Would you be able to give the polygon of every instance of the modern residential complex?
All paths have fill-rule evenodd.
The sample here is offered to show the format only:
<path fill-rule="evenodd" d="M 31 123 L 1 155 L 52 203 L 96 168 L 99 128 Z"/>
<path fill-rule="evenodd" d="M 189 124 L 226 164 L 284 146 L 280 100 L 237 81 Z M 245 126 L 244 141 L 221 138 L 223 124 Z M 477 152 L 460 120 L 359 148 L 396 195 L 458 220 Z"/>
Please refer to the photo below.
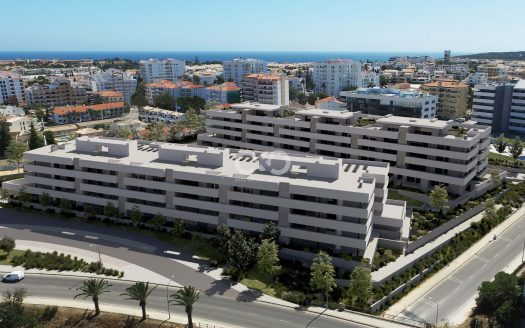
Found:
<path fill-rule="evenodd" d="M 16 115 L 14 116 L 6 116 L 6 121 L 9 125 L 9 131 L 12 136 L 20 136 L 24 135 L 29 134 L 32 123 L 37 131 L 43 131 L 43 123 L 38 121 L 37 118 L 26 115 Z"/>
<path fill-rule="evenodd" d="M 174 59 L 166 59 L 162 60 L 154 59 L 150 59 L 148 60 L 142 60 L 139 62 L 140 66 L 140 75 L 146 83 L 159 82 L 163 80 L 169 80 L 175 82 L 182 80 L 182 78 L 185 72 L 185 62 L 180 60 Z"/>
<path fill-rule="evenodd" d="M 130 103 L 131 98 L 135 92 L 137 87 L 137 80 L 135 75 L 128 71 L 122 71 L 115 69 L 109 69 L 105 71 L 97 73 L 91 77 L 92 81 L 91 80 L 92 88 L 93 92 L 106 91 L 113 91 L 122 92 L 125 102 Z"/>
<path fill-rule="evenodd" d="M 322 92 L 332 96 L 338 96 L 340 91 L 348 87 L 362 87 L 361 62 L 352 61 L 347 59 L 335 59 L 333 60 L 329 60 L 322 62 L 315 62 L 313 68 L 313 80 L 316 92 Z"/>
<path fill-rule="evenodd" d="M 108 203 L 112 203 L 124 215 L 137 208 L 150 217 L 159 213 L 171 221 L 181 219 L 190 225 L 213 228 L 220 224 L 252 233 L 261 233 L 266 222 L 276 222 L 281 232 L 281 241 L 286 243 L 328 248 L 338 252 L 360 256 L 374 253 L 372 238 L 381 238 L 403 243 L 407 240 L 410 221 L 406 214 L 405 202 L 387 200 L 388 164 L 300 155 L 282 157 L 275 154 L 162 143 L 153 143 L 131 140 L 80 137 L 73 142 L 36 149 L 24 153 L 26 176 L 22 179 L 7 182 L 2 186 L 13 193 L 23 188 L 36 199 L 46 192 L 52 198 L 70 200 L 78 210 L 88 204 L 101 214 Z"/>
<path fill-rule="evenodd" d="M 71 82 L 68 78 L 56 78 L 49 83 L 44 85 L 34 84 L 26 89 L 27 100 L 28 104 L 39 104 L 45 107 L 71 105 L 78 105 L 86 103 L 88 99 L 87 91 L 85 87 L 77 86 L 75 82 Z"/>
<path fill-rule="evenodd" d="M 222 104 L 226 104 L 239 103 L 241 100 L 241 89 L 235 83 L 231 82 L 224 82 L 223 84 L 206 87 L 204 97 L 208 101 L 217 102 Z"/>
<path fill-rule="evenodd" d="M 245 76 L 242 81 L 242 97 L 244 101 L 250 101 L 265 104 L 284 106 L 289 105 L 289 82 L 287 76 L 274 74 L 265 74 L 254 73 Z"/>
<path fill-rule="evenodd" d="M 116 102 L 124 102 L 124 94 L 123 92 L 115 91 L 98 91 L 93 94 L 93 99 L 97 102 L 105 103 Z"/>
<path fill-rule="evenodd" d="M 458 194 L 473 190 L 476 176 L 487 167 L 490 127 L 480 127 L 471 122 L 463 123 L 433 119 L 410 118 L 388 115 L 384 117 L 366 115 L 359 112 L 337 111 L 317 109 L 308 109 L 297 112 L 295 116 L 280 118 L 285 108 L 279 106 L 248 103 L 234 104 L 231 110 L 207 110 L 206 133 L 198 136 L 198 143 L 209 146 L 252 149 L 264 151 L 280 148 L 290 151 L 308 152 L 326 156 L 388 162 L 393 182 L 427 191 L 437 184 L 446 185 L 451 193 Z"/>
<path fill-rule="evenodd" d="M 7 104 L 15 105 L 17 103 L 21 104 L 26 102 L 26 96 L 23 81 L 21 77 L 17 74 L 13 72 L 7 71 L 0 71 L 0 105 Z"/>
<path fill-rule="evenodd" d="M 436 115 L 440 119 L 446 120 L 459 118 L 465 116 L 466 114 L 468 98 L 468 93 L 469 87 L 461 82 L 453 81 L 436 81 L 421 85 L 421 90 L 429 93 L 438 97 L 438 102 Z"/>
<path fill-rule="evenodd" d="M 348 111 L 353 112 L 360 112 L 364 114 L 379 115 L 385 115 L 390 114 L 398 116 L 421 118 L 434 118 L 436 114 L 437 96 L 432 95 L 416 91 L 405 91 L 397 89 L 374 87 L 376 88 L 362 88 L 352 91 L 344 91 L 340 92 L 340 97 L 341 101 L 346 101 Z"/>
<path fill-rule="evenodd" d="M 114 103 L 108 103 L 92 105 L 71 106 L 55 107 L 49 117 L 50 120 L 59 125 L 64 124 L 76 123 L 118 117 L 122 116 L 124 113 L 125 102 L 116 102 Z"/>
<path fill-rule="evenodd" d="M 525 134 L 525 80 L 520 80 L 516 83 L 492 84 L 484 84 L 476 85 L 474 95 L 473 104 L 472 119 L 481 125 L 491 126 L 493 133 Z"/>
<path fill-rule="evenodd" d="M 184 121 L 186 118 L 186 114 L 170 110 L 166 110 L 159 108 L 148 106 L 146 106 L 139 109 L 139 119 L 144 122 L 153 123 L 175 123 L 180 121 Z"/>
<path fill-rule="evenodd" d="M 247 59 L 237 58 L 230 61 L 223 61 L 223 75 L 224 81 L 230 82 L 234 82 L 238 85 L 241 85 L 242 80 L 245 76 L 249 74 L 260 73 L 268 73 L 268 63 L 264 61 L 256 59 L 249 58 Z"/>

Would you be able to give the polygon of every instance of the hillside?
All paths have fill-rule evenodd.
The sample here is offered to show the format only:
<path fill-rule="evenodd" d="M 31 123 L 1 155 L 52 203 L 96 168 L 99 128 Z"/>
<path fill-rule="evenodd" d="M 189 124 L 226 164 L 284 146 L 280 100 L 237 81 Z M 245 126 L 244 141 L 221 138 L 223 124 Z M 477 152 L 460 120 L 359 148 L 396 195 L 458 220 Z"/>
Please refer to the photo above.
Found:
<path fill-rule="evenodd" d="M 515 60 L 525 60 L 525 51 L 518 51 L 516 52 L 493 52 L 474 54 L 469 55 L 455 56 L 456 58 L 475 59 L 486 59 Z"/>

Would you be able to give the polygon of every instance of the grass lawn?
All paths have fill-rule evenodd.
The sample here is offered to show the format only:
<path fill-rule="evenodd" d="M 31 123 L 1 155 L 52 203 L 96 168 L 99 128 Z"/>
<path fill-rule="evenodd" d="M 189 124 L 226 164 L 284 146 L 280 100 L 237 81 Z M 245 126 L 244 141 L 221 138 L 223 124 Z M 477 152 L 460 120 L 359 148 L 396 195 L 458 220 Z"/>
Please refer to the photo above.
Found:
<path fill-rule="evenodd" d="M 246 277 L 239 282 L 244 285 L 250 288 L 261 291 L 265 294 L 276 297 L 278 297 L 277 288 L 282 292 L 286 288 L 281 284 L 273 282 L 269 276 L 258 271 L 255 265 L 248 273 Z"/>
<path fill-rule="evenodd" d="M 490 159 L 504 161 L 515 161 L 513 160 L 515 159 L 510 156 L 505 155 L 497 153 L 491 152 L 489 152 L 488 158 Z"/>
<path fill-rule="evenodd" d="M 395 190 L 389 188 L 388 193 L 388 199 L 406 201 L 408 206 L 412 207 L 416 207 L 416 208 L 421 206 L 425 203 L 424 202 L 417 200 L 411 198 L 404 195 L 402 195 Z"/>
<path fill-rule="evenodd" d="M 15 249 L 8 255 L 10 256 L 6 256 L 6 254 L 2 251 L 0 251 L 0 265 L 9 265 L 11 262 L 11 260 L 14 256 L 21 255 L 26 251 L 22 250 Z"/>

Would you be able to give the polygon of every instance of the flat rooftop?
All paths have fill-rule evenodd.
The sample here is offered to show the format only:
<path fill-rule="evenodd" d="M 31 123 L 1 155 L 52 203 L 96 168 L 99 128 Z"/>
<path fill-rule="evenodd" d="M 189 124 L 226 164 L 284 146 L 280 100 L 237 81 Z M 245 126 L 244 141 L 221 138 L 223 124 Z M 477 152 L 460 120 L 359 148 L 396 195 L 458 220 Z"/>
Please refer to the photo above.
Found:
<path fill-rule="evenodd" d="M 301 115 L 316 116 L 334 118 L 340 118 L 344 119 L 349 118 L 356 115 L 355 114 L 354 112 L 345 111 L 333 110 L 314 108 L 310 109 L 305 109 L 297 112 L 295 113 Z"/>
<path fill-rule="evenodd" d="M 442 129 L 447 127 L 451 125 L 452 122 L 435 119 L 429 119 L 413 118 L 397 116 L 385 116 L 385 117 L 377 119 L 376 122 L 381 124 L 402 125 L 412 126 L 424 128 L 438 129 Z"/>
<path fill-rule="evenodd" d="M 261 152 L 245 150 L 232 150 L 228 149 L 179 144 L 140 142 L 130 140 L 100 137 L 80 137 L 75 140 L 59 145 L 51 145 L 26 152 L 25 157 L 30 160 L 35 160 L 40 155 L 116 164 L 163 170 L 169 169 L 180 172 L 226 177 L 271 183 L 287 182 L 293 185 L 324 189 L 371 194 L 375 188 L 374 175 L 388 175 L 388 166 L 380 165 L 371 165 L 367 162 L 347 160 L 300 154 L 289 154 L 282 152 Z"/>
<path fill-rule="evenodd" d="M 234 109 L 240 110 L 245 109 L 252 110 L 273 111 L 279 110 L 282 107 L 278 105 L 263 104 L 254 102 L 244 102 L 237 104 L 233 104 L 230 106 Z"/>

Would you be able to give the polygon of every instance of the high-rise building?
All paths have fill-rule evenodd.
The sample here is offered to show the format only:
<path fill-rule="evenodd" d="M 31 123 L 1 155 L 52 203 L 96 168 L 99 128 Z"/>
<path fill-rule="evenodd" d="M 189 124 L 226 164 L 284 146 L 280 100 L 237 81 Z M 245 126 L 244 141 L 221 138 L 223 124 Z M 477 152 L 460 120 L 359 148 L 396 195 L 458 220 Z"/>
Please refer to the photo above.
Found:
<path fill-rule="evenodd" d="M 175 82 L 182 80 L 185 72 L 185 62 L 180 60 L 174 59 L 166 59 L 162 60 L 154 59 L 147 60 L 142 60 L 139 62 L 140 66 L 140 75 L 146 83 L 159 82 L 163 80 L 169 80 Z"/>
<path fill-rule="evenodd" d="M 423 84 L 420 89 L 438 97 L 438 102 L 436 115 L 440 119 L 446 120 L 459 118 L 465 116 L 466 114 L 468 99 L 468 93 L 469 87 L 461 82 L 453 81 L 443 81 L 439 80 L 429 83 Z"/>
<path fill-rule="evenodd" d="M 328 159 L 317 156 L 291 155 L 279 158 L 276 154 L 163 143 L 151 143 L 142 141 L 82 137 L 66 144 L 47 146 L 24 153 L 25 178 L 6 182 L 1 186 L 14 194 L 23 188 L 36 199 L 44 193 L 55 199 L 66 199 L 72 202 L 73 208 L 79 209 L 88 205 L 101 214 L 110 202 L 125 216 L 136 208 L 150 218 L 160 212 L 168 221 L 182 220 L 188 225 L 213 230 L 220 224 L 251 233 L 261 233 L 266 223 L 273 222 L 279 226 L 281 243 L 331 249 L 336 253 L 373 256 L 376 243 L 370 242 L 375 238 L 387 239 L 392 243 L 406 243 L 409 234 L 410 222 L 404 201 L 388 200 L 388 164 L 354 160 Z"/>
<path fill-rule="evenodd" d="M 437 97 L 433 95 L 416 91 L 406 91 L 397 89 L 383 88 L 362 88 L 352 91 L 344 91 L 340 92 L 340 97 L 342 101 L 346 101 L 347 105 L 347 109 L 351 112 L 360 112 L 364 114 L 379 115 L 385 115 L 390 114 L 398 116 L 421 118 L 434 118 L 436 113 Z"/>
<path fill-rule="evenodd" d="M 66 78 L 56 78 L 48 84 L 43 85 L 35 84 L 26 89 L 27 99 L 28 104 L 38 104 L 49 107 L 54 106 L 74 105 L 78 105 L 86 103 L 88 99 L 87 91 L 85 87 L 80 86 Z"/>
<path fill-rule="evenodd" d="M 241 91 L 243 100 L 273 105 L 285 106 L 289 105 L 289 82 L 287 76 L 274 74 L 263 74 L 254 73 L 245 76 L 242 81 L 242 87 Z"/>
<path fill-rule="evenodd" d="M 198 136 L 198 141 L 201 145 L 270 151 L 278 147 L 290 152 L 307 152 L 332 157 L 389 162 L 393 182 L 425 191 L 431 190 L 434 185 L 442 184 L 448 187 L 449 192 L 457 194 L 476 190 L 476 177 L 482 174 L 487 166 L 490 127 L 481 127 L 471 123 L 392 116 L 374 116 L 344 111 L 313 109 L 299 111 L 293 117 L 281 117 L 285 109 L 279 106 L 250 103 L 233 104 L 231 110 L 207 110 L 206 133 Z"/>
<path fill-rule="evenodd" d="M 22 79 L 18 74 L 8 71 L 0 71 L 0 104 L 7 104 L 14 105 L 17 103 L 21 104 L 26 102 L 26 96 Z"/>
<path fill-rule="evenodd" d="M 450 63 L 451 55 L 451 50 L 444 50 L 444 56 L 443 60 L 445 64 L 446 64 Z"/>
<path fill-rule="evenodd" d="M 125 72 L 115 69 L 109 69 L 107 70 L 96 74 L 91 77 L 92 81 L 91 80 L 92 88 L 93 92 L 106 91 L 113 91 L 122 92 L 125 102 L 130 103 L 132 97 L 136 90 L 137 86 L 137 80 L 134 74 L 127 71 Z"/>
<path fill-rule="evenodd" d="M 268 73 L 268 63 L 265 61 L 249 58 L 247 59 L 237 58 L 232 60 L 223 62 L 223 75 L 224 81 L 229 82 L 233 82 L 237 84 L 237 85 L 241 85 L 243 78 L 247 75 L 257 73 Z"/>
<path fill-rule="evenodd" d="M 474 88 L 472 119 L 480 125 L 491 126 L 493 133 L 505 133 L 525 135 L 525 80 L 520 80 L 516 83 L 490 84 L 478 84 Z"/>
<path fill-rule="evenodd" d="M 340 91 L 347 87 L 362 87 L 362 82 L 361 63 L 345 59 L 335 59 L 333 60 L 329 60 L 314 63 L 313 70 L 313 79 L 315 91 L 324 93 L 330 96 L 338 96 Z"/>

